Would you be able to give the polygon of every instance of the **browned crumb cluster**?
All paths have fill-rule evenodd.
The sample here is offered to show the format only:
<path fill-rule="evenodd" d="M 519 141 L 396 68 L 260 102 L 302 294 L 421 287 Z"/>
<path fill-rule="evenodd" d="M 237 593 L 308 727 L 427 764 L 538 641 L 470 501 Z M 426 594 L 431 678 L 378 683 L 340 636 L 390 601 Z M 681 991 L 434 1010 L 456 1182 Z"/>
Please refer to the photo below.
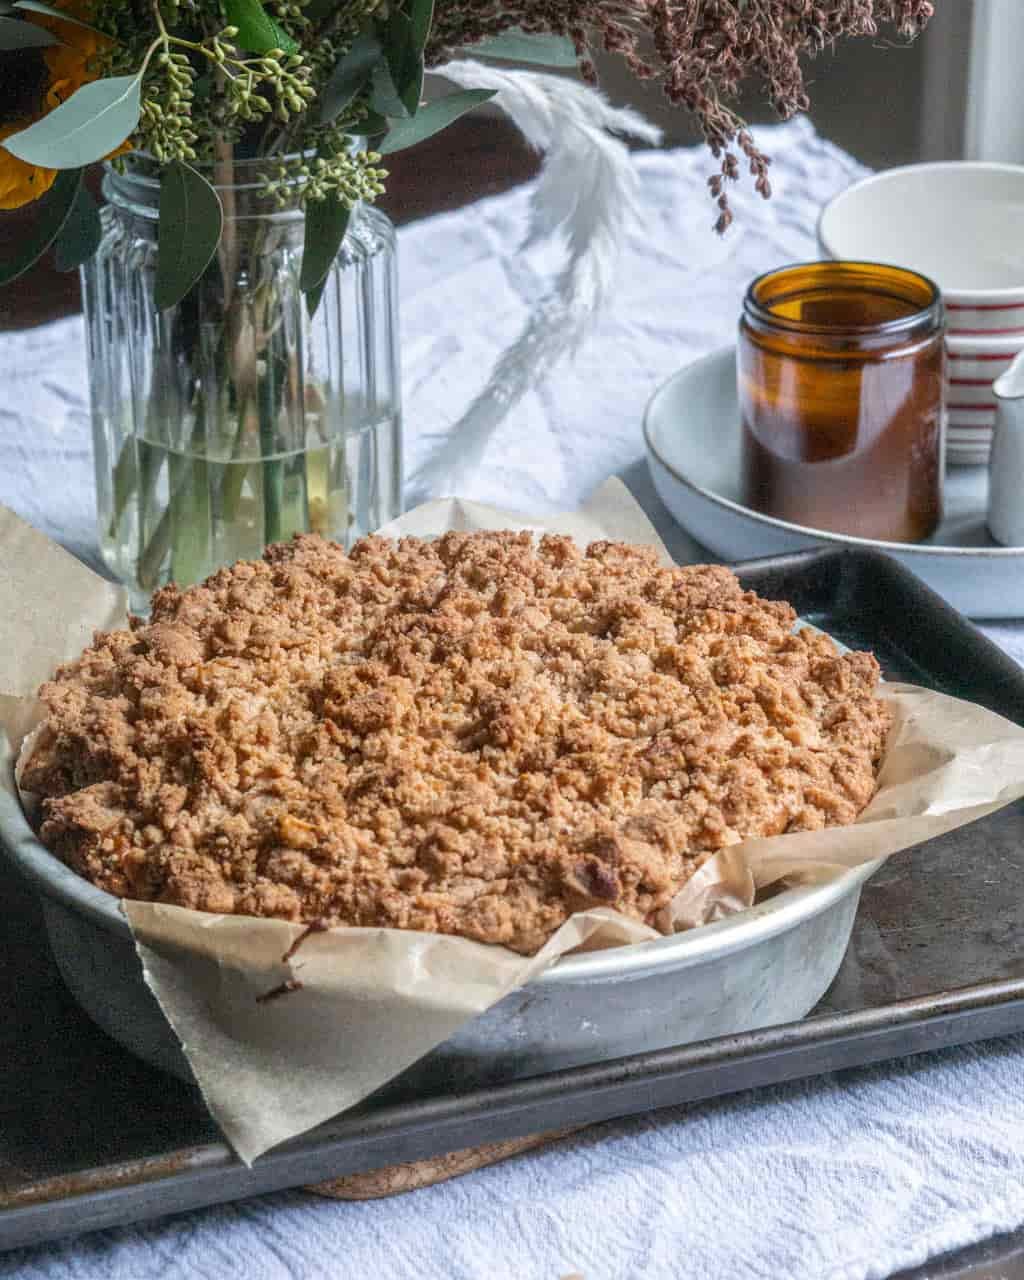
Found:
<path fill-rule="evenodd" d="M 151 623 L 102 635 L 40 691 L 49 716 L 22 783 L 43 798 L 41 839 L 80 874 L 118 896 L 292 920 L 441 931 L 533 953 L 574 910 L 604 904 L 650 922 L 711 852 L 745 837 L 851 823 L 870 798 L 890 719 L 876 692 L 878 666 L 869 653 L 842 654 L 820 633 L 792 633 L 793 610 L 744 592 L 724 567 L 663 568 L 649 549 L 598 541 L 583 552 L 566 537 L 452 532 L 436 541 L 365 539 L 350 552 L 310 536 L 269 549 L 262 563 L 241 562 L 184 593 L 170 587 L 156 594 Z"/>

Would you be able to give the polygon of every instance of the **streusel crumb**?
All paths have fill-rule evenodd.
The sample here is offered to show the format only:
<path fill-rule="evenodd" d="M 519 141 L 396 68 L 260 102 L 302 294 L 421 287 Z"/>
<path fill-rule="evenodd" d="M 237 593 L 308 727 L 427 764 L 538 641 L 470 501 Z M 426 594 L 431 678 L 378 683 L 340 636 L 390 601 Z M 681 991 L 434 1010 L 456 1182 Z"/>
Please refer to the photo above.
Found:
<path fill-rule="evenodd" d="M 662 567 L 650 549 L 598 541 L 582 551 L 567 537 L 451 532 L 437 540 L 365 538 L 350 553 L 312 536 L 269 548 L 262 563 L 241 562 L 183 593 L 170 586 L 156 593 L 151 623 L 105 634 L 40 690 L 48 720 L 22 784 L 43 797 L 41 839 L 87 879 L 118 896 L 290 920 L 440 931 L 532 953 L 574 911 L 600 904 L 650 922 L 712 852 L 744 838 L 851 823 L 872 796 L 890 715 L 876 695 L 879 667 L 869 653 L 839 654 L 828 637 L 806 630 L 793 634 L 793 609 L 746 592 L 723 567 Z"/>

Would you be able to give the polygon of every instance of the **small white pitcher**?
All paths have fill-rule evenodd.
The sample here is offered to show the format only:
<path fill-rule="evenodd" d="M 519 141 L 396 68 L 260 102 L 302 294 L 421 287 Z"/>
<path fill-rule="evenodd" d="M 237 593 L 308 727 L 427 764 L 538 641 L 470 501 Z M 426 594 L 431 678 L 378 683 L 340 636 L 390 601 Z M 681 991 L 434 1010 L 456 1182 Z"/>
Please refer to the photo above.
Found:
<path fill-rule="evenodd" d="M 990 477 L 988 508 L 988 527 L 993 538 L 1005 546 L 1024 547 L 1024 350 L 992 386 L 998 402 L 989 467 Z"/>

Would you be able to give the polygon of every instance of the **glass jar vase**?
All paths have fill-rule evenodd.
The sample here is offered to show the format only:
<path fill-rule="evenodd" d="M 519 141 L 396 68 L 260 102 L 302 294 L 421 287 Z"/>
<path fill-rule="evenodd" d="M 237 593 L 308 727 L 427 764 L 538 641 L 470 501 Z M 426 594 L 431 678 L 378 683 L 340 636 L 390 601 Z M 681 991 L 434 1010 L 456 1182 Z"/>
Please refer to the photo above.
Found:
<path fill-rule="evenodd" d="M 201 278 L 178 305 L 160 311 L 154 304 L 160 183 L 155 163 L 135 155 L 105 173 L 104 236 L 96 254 L 82 269 L 95 461 L 99 542 L 106 565 L 129 589 L 133 609 L 146 610 L 152 591 L 170 580 L 183 586 L 198 582 L 221 565 L 259 556 L 265 545 L 311 530 L 347 545 L 401 513 L 402 464 L 395 235 L 391 222 L 378 210 L 357 206 L 313 317 L 299 286 L 304 228 L 303 212 L 266 195 L 260 161 L 235 162 L 230 183 L 215 183 L 225 212 L 221 246 Z"/>
<path fill-rule="evenodd" d="M 794 525 L 884 541 L 917 542 L 931 535 L 941 518 L 943 481 L 944 309 L 938 289 L 929 279 L 903 268 L 860 262 L 819 262 L 791 266 L 761 276 L 750 285 L 744 304 L 738 343 L 738 390 L 742 422 L 742 485 L 745 505 Z"/>

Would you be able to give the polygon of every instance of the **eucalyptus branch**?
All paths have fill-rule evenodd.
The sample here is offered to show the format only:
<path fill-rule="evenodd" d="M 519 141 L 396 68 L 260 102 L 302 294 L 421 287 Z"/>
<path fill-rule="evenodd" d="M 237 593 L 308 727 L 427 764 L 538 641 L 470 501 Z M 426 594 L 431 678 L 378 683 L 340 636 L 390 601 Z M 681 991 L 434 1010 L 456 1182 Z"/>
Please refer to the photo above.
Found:
<path fill-rule="evenodd" d="M 807 107 L 802 59 L 850 35 L 874 37 L 884 21 L 911 38 L 932 14 L 931 0 L 435 0 L 155 0 L 90 0 L 90 19 L 105 37 L 84 78 L 126 76 L 132 89 L 86 128 L 99 135 L 95 154 L 106 154 L 126 136 L 132 151 L 152 155 L 163 172 L 156 287 L 167 344 L 162 344 L 146 419 L 133 422 L 113 475 L 110 537 L 139 544 L 132 572 L 149 585 L 168 571 L 188 575 L 227 552 L 223 538 L 276 538 L 308 525 L 315 504 L 324 515 L 348 480 L 334 480 L 336 461 L 300 457 L 330 417 L 327 408 L 308 409 L 323 392 L 288 342 L 293 328 L 304 334 L 345 235 L 350 208 L 380 196 L 386 176 L 376 153 L 356 149 L 363 120 L 372 112 L 374 134 L 388 134 L 388 155 L 427 137 L 473 103 L 448 102 L 439 113 L 418 109 L 423 67 L 436 66 L 456 51 L 500 39 L 530 63 L 577 64 L 586 80 L 596 75 L 590 50 L 599 47 L 622 58 L 637 79 L 657 78 L 671 102 L 695 118 L 717 163 L 708 183 L 719 231 L 731 222 L 727 188 L 747 168 L 760 195 L 769 196 L 768 164 L 734 109 L 741 89 L 756 80 L 782 116 Z M 238 191 L 239 155 L 259 157 L 257 187 Z M 307 219 L 261 217 L 274 206 L 307 212 Z M 100 148 L 115 116 L 125 131 Z M 302 264 L 298 278 L 279 262 L 297 262 L 301 236 Z M 333 286 L 323 305 L 336 307 Z M 577 158 L 562 152 L 562 169 Z M 138 101 L 137 124 L 128 117 Z"/>

